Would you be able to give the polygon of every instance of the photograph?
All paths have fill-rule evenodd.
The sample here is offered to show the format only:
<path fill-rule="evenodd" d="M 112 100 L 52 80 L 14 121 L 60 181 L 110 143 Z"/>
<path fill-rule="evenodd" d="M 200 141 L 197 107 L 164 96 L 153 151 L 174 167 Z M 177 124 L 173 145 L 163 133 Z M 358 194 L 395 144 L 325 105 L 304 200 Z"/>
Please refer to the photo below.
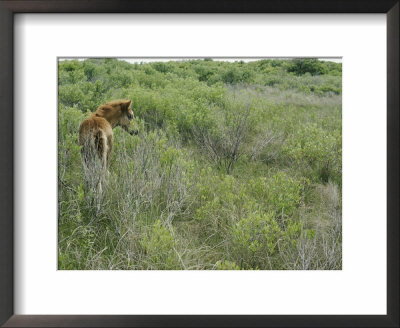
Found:
<path fill-rule="evenodd" d="M 153 57 L 133 58 L 58 57 L 58 71 L 58 155 L 58 203 L 57 270 L 342 270 L 342 58 L 298 57 L 263 58 L 221 57 Z"/>

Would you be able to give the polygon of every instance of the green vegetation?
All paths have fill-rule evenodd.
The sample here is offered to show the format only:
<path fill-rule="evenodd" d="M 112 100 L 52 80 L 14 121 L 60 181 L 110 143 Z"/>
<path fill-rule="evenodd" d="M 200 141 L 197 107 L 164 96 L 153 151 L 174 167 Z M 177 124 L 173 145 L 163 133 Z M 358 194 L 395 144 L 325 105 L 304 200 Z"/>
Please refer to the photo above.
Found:
<path fill-rule="evenodd" d="M 58 166 L 59 182 L 58 269 L 166 269 L 267 270 L 342 269 L 341 207 L 341 148 L 341 64 L 310 59 L 223 62 L 209 59 L 132 64 L 114 59 L 93 59 L 81 61 L 71 60 L 59 62 L 59 95 Z M 114 129 L 114 145 L 106 188 L 101 195 L 86 190 L 82 172 L 80 148 L 77 143 L 78 126 L 88 113 L 107 101 L 130 98 L 140 133 L 133 137 L 119 128 Z"/>

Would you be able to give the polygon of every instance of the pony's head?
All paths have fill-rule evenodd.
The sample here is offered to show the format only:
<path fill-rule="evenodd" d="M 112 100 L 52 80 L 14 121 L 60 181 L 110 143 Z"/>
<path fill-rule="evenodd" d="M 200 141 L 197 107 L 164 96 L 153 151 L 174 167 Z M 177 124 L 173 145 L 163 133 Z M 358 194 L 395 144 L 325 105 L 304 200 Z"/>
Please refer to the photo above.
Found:
<path fill-rule="evenodd" d="M 138 134 L 137 124 L 135 124 L 135 127 L 131 127 L 131 122 L 135 120 L 133 112 L 131 108 L 131 100 L 114 100 L 116 101 L 109 102 L 99 107 L 95 115 L 100 116 L 108 120 L 112 126 L 112 127 L 119 126 L 121 127 L 132 135 L 134 134 Z"/>

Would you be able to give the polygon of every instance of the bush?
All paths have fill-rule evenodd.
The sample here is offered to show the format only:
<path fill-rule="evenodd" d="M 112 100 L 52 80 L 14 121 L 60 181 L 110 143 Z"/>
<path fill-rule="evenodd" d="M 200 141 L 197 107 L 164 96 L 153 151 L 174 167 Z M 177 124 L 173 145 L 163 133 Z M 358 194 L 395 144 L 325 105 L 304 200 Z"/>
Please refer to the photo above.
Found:
<path fill-rule="evenodd" d="M 211 115 L 211 119 L 208 119 L 209 124 L 200 124 L 194 128 L 194 134 L 196 142 L 206 156 L 217 165 L 217 167 L 227 174 L 231 174 L 235 164 L 244 156 L 251 158 L 255 158 L 262 152 L 272 139 L 269 133 L 265 133 L 265 130 L 260 128 L 260 121 L 258 115 L 258 110 L 250 102 L 240 95 L 230 100 L 226 100 L 225 106 L 221 108 L 213 108 Z"/>
<path fill-rule="evenodd" d="M 303 75 L 307 73 L 309 73 L 312 75 L 322 75 L 327 73 L 327 69 L 323 63 L 316 59 L 296 59 L 292 61 L 292 63 L 287 67 L 288 72 L 292 72 L 296 74 L 297 75 Z"/>
<path fill-rule="evenodd" d="M 152 227 L 150 231 L 146 233 L 140 242 L 141 247 L 143 248 L 145 261 L 146 261 L 148 265 L 148 269 L 159 269 L 168 270 L 175 269 L 179 268 L 179 259 L 174 249 L 175 247 L 175 241 L 173 236 L 167 228 L 158 220 Z"/>
<path fill-rule="evenodd" d="M 235 262 L 227 261 L 226 260 L 222 261 L 221 260 L 215 263 L 217 264 L 215 266 L 217 271 L 218 270 L 240 270 L 240 268 Z"/>
<path fill-rule="evenodd" d="M 305 163 L 311 170 L 308 171 L 308 177 L 314 180 L 325 182 L 332 180 L 341 185 L 341 161 L 342 157 L 341 150 L 341 133 L 338 129 L 330 133 L 314 124 L 309 124 L 301 127 L 289 137 L 284 146 L 283 150 L 300 168 L 304 168 Z"/>
<path fill-rule="evenodd" d="M 246 269 L 265 269 L 271 256 L 273 256 L 277 250 L 278 241 L 281 235 L 281 231 L 279 226 L 272 213 L 259 214 L 255 213 L 239 221 L 233 229 L 233 237 L 232 242 L 235 249 L 235 254 L 238 258 L 238 262 L 241 268 Z"/>
<path fill-rule="evenodd" d="M 298 180 L 289 176 L 283 172 L 278 172 L 269 178 L 261 177 L 257 179 L 251 179 L 246 187 L 248 193 L 256 199 L 257 199 L 262 208 L 274 213 L 277 215 L 290 215 L 293 211 L 300 203 L 303 184 Z"/>
<path fill-rule="evenodd" d="M 216 126 L 211 129 L 205 126 L 200 126 L 196 128 L 194 132 L 198 145 L 203 148 L 205 155 L 215 162 L 219 168 L 223 170 L 225 173 L 230 174 L 234 165 L 240 158 L 244 154 L 243 150 L 244 144 L 249 138 L 251 125 L 250 118 L 250 106 L 245 106 L 247 107 L 240 108 L 236 111 L 218 110 L 215 111 L 214 121 Z"/>
<path fill-rule="evenodd" d="M 198 195 L 198 199 L 197 208 L 195 214 L 195 218 L 199 223 L 201 228 L 200 235 L 213 236 L 212 238 L 216 240 L 223 240 L 230 231 L 232 225 L 239 217 L 242 211 L 241 207 L 242 203 L 245 199 L 241 197 L 240 188 L 237 184 L 236 179 L 232 176 L 225 176 L 209 175 L 213 171 L 209 170 L 202 170 L 196 187 Z"/>

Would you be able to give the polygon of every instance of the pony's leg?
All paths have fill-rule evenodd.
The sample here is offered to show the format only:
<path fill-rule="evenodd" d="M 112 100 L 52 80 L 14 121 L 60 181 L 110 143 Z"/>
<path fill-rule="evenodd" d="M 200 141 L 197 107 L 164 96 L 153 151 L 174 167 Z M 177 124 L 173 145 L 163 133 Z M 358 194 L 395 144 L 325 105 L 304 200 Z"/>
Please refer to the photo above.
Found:
<path fill-rule="evenodd" d="M 102 180 L 101 178 L 98 182 L 97 187 L 97 192 L 100 196 L 101 195 L 103 191 L 102 186 Z"/>
<path fill-rule="evenodd" d="M 90 146 L 87 141 L 82 147 L 81 150 L 81 156 L 83 173 L 84 187 L 86 192 L 90 191 L 92 189 L 93 181 L 93 152 Z"/>
<path fill-rule="evenodd" d="M 100 131 L 99 145 L 98 149 L 101 161 L 101 166 L 100 177 L 98 187 L 98 193 L 100 198 L 102 198 L 103 189 L 102 186 L 104 185 L 106 186 L 107 181 L 106 181 L 108 170 L 107 172 L 108 162 L 108 151 L 109 153 L 107 138 L 104 132 Z"/>

